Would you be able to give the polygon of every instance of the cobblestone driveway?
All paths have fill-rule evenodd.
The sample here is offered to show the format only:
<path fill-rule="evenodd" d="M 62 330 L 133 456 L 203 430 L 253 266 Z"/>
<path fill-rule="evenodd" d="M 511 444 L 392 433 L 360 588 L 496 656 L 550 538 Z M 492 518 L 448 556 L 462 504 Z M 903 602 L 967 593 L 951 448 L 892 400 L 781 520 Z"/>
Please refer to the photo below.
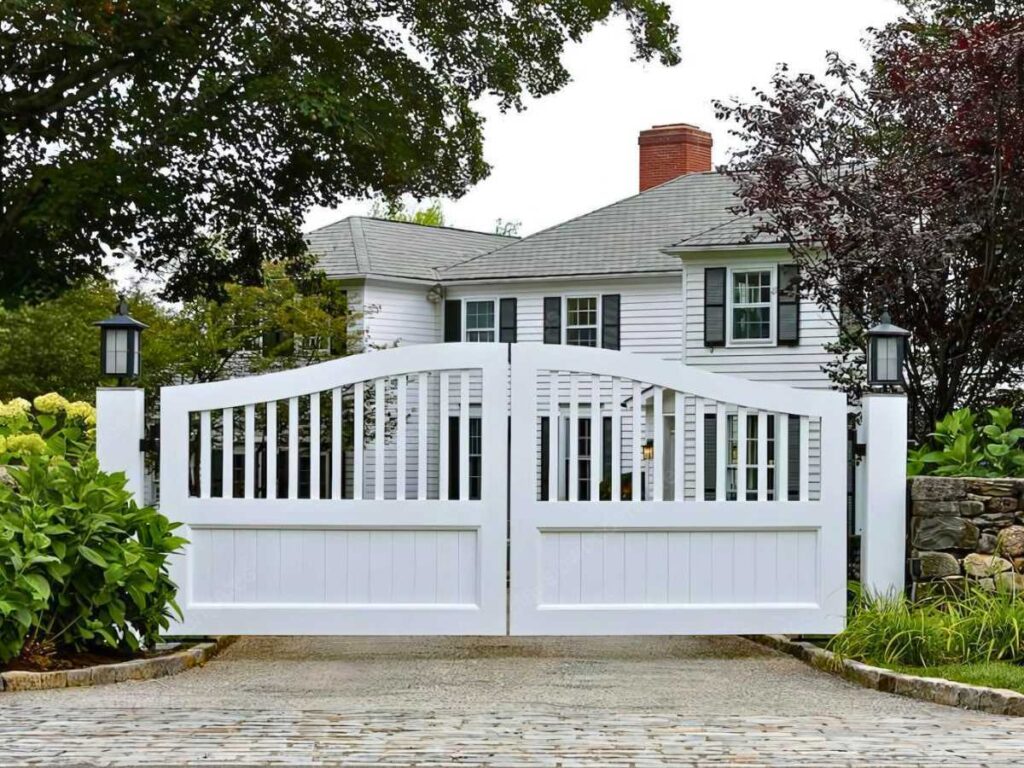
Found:
<path fill-rule="evenodd" d="M 207 666 L 170 679 L 101 687 L 0 695 L 0 765 L 55 764 L 144 765 L 198 764 L 493 765 L 554 766 L 589 765 L 999 766 L 1020 765 L 1024 751 L 1024 721 L 920 703 L 858 688 L 743 640 L 720 638 L 538 639 L 441 639 L 261 638 L 241 641 Z"/>

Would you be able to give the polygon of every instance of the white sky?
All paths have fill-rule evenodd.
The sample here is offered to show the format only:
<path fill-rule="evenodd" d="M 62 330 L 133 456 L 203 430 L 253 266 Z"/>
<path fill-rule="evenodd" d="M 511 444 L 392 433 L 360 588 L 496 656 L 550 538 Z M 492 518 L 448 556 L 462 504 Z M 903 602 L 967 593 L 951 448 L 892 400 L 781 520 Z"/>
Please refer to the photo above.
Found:
<path fill-rule="evenodd" d="M 896 0 L 672 0 L 674 17 L 680 28 L 682 62 L 674 68 L 630 62 L 631 46 L 624 23 L 618 22 L 599 28 L 581 44 L 568 49 L 565 61 L 574 80 L 561 92 L 530 103 L 525 112 L 502 114 L 489 103 L 482 106 L 486 121 L 484 148 L 493 173 L 458 201 L 442 201 L 449 225 L 491 231 L 497 217 L 522 221 L 521 234 L 529 234 L 637 192 L 638 179 L 637 132 L 658 123 L 689 122 L 713 132 L 715 164 L 727 161 L 731 147 L 728 126 L 715 122 L 712 99 L 747 96 L 754 85 L 765 85 L 778 62 L 787 62 L 793 71 L 823 72 L 825 51 L 836 50 L 849 58 L 864 59 L 860 41 L 865 29 L 894 19 L 901 10 Z M 370 202 L 352 201 L 337 209 L 313 209 L 306 218 L 307 228 L 321 226 L 348 215 L 369 213 Z"/>

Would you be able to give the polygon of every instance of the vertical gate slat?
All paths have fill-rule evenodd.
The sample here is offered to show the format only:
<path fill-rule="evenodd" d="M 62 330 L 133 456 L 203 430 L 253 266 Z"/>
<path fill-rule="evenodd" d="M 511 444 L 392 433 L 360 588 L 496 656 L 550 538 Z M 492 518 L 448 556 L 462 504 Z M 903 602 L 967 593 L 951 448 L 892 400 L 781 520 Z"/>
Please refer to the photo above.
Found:
<path fill-rule="evenodd" d="M 557 501 L 559 497 L 558 491 L 559 437 L 560 428 L 559 405 L 559 375 L 557 371 L 550 371 L 549 380 L 549 425 L 548 436 L 549 440 L 548 451 L 548 501 Z"/>
<path fill-rule="evenodd" d="M 758 444 L 757 499 L 761 502 L 767 501 L 768 497 L 768 413 L 762 410 L 758 412 Z"/>
<path fill-rule="evenodd" d="M 654 476 L 653 495 L 654 501 L 664 501 L 664 456 L 666 447 L 664 437 L 664 414 L 663 387 L 655 386 L 652 391 L 654 403 L 653 414 L 654 421 L 653 436 L 653 464 L 652 471 Z"/>
<path fill-rule="evenodd" d="M 694 421 L 695 425 L 694 450 L 694 500 L 705 501 L 705 421 L 706 411 L 704 399 L 697 397 L 695 401 Z"/>
<path fill-rule="evenodd" d="M 406 435 L 407 427 L 406 423 L 407 401 L 407 376 L 402 374 L 397 377 L 396 405 L 397 409 L 396 420 L 396 499 L 404 500 L 406 496 Z"/>
<path fill-rule="evenodd" d="M 809 501 L 809 476 L 810 462 L 809 429 L 809 417 L 803 414 L 800 418 L 800 460 L 799 483 L 799 495 L 800 501 Z"/>
<path fill-rule="evenodd" d="M 789 427 L 790 419 L 788 414 L 781 413 L 776 415 L 775 460 L 775 500 L 788 501 L 789 497 L 788 490 L 788 471 Z"/>
<path fill-rule="evenodd" d="M 578 376 L 570 372 L 569 377 L 569 429 L 568 434 L 569 446 L 569 466 L 567 496 L 569 501 L 578 501 L 579 441 Z"/>
<path fill-rule="evenodd" d="M 685 498 L 685 400 L 683 392 L 675 391 L 674 396 L 674 464 L 673 468 L 674 488 L 674 499 L 682 502 Z"/>
<path fill-rule="evenodd" d="M 361 381 L 354 384 L 353 403 L 353 500 L 363 500 L 364 475 L 363 460 L 364 454 L 365 382 Z"/>
<path fill-rule="evenodd" d="M 460 375 L 459 430 L 459 468 L 459 499 L 466 500 L 470 499 L 469 476 L 469 457 L 470 447 L 469 443 L 470 401 L 470 371 L 462 371 Z"/>
<path fill-rule="evenodd" d="M 439 470 L 439 500 L 448 500 L 449 496 L 449 404 L 450 376 L 449 372 L 445 371 L 440 374 L 439 411 L 439 454 L 438 458 Z"/>
<path fill-rule="evenodd" d="M 331 498 L 337 500 L 343 499 L 343 492 L 342 474 L 343 454 L 342 424 L 343 420 L 343 400 L 341 387 L 337 387 L 332 390 L 331 428 Z"/>
<path fill-rule="evenodd" d="M 737 411 L 737 437 L 736 500 L 741 501 L 747 501 L 747 484 L 748 448 L 747 412 L 745 408 L 739 407 Z"/>
<path fill-rule="evenodd" d="M 277 430 L 277 401 L 269 401 L 266 405 L 266 499 L 277 499 L 277 460 L 278 456 L 277 445 L 278 441 Z"/>
<path fill-rule="evenodd" d="M 621 398 L 620 379 L 612 376 L 611 383 L 611 396 L 612 440 L 611 453 L 612 457 L 611 464 L 611 484 L 612 490 L 611 497 L 613 501 L 621 501 Z"/>
<path fill-rule="evenodd" d="M 289 408 L 288 435 L 288 499 L 298 499 L 299 434 L 299 402 L 298 397 L 291 397 L 288 402 Z"/>
<path fill-rule="evenodd" d="M 209 498 L 211 493 L 211 413 L 207 410 L 200 412 L 200 465 L 199 469 L 200 477 L 200 498 Z"/>
<path fill-rule="evenodd" d="M 590 462 L 590 501 L 600 501 L 600 485 L 602 480 L 603 462 L 603 420 L 601 411 L 600 388 L 601 384 L 599 376 L 593 376 L 591 380 L 591 421 Z"/>
<path fill-rule="evenodd" d="M 309 473 L 310 499 L 320 499 L 320 462 L 321 418 L 320 414 L 321 396 L 320 392 L 314 392 L 309 397 L 310 402 L 309 406 L 309 424 L 310 436 L 309 440 L 310 468 Z"/>
<path fill-rule="evenodd" d="M 244 480 L 243 495 L 245 499 L 254 499 L 255 477 L 255 404 L 246 404 L 244 412 Z"/>
<path fill-rule="evenodd" d="M 221 494 L 222 498 L 233 498 L 233 468 L 234 446 L 234 417 L 233 408 L 224 408 L 222 412 L 222 483 Z"/>
<path fill-rule="evenodd" d="M 642 452 L 644 437 L 644 419 L 642 397 L 642 384 L 635 380 L 632 385 L 632 434 L 631 451 L 632 455 L 631 472 L 631 500 L 638 503 L 641 499 L 643 494 Z"/>
<path fill-rule="evenodd" d="M 385 378 L 378 378 L 374 384 L 374 409 L 375 421 L 374 444 L 374 499 L 384 499 L 385 461 L 385 453 L 386 401 Z"/>
<path fill-rule="evenodd" d="M 718 402 L 716 406 L 716 462 L 715 466 L 716 472 L 715 501 L 726 501 L 726 467 L 729 457 L 729 451 L 727 429 L 727 413 L 725 404 Z"/>
<path fill-rule="evenodd" d="M 418 414 L 417 455 L 417 498 L 424 501 L 427 497 L 427 460 L 428 404 L 428 387 L 429 379 L 427 373 L 420 373 L 418 377 Z"/>

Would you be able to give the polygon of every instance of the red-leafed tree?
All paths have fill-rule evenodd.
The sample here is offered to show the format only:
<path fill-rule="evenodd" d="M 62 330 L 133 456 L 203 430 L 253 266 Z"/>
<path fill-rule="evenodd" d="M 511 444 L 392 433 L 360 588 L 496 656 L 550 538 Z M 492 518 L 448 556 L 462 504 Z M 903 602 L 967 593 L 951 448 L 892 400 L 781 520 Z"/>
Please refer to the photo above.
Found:
<path fill-rule="evenodd" d="M 745 148 L 736 154 L 729 169 L 739 183 L 742 209 L 754 216 L 755 228 L 786 242 L 800 266 L 804 293 L 832 314 L 842 329 L 829 372 L 835 384 L 857 397 L 864 378 L 864 331 L 888 307 L 895 322 L 913 332 L 905 373 L 911 403 L 913 431 L 920 438 L 937 418 L 959 406 L 977 406 L 1011 395 L 1024 376 L 1024 15 L 1021 3 L 982 2 L 962 4 L 914 4 L 908 17 L 869 34 L 871 67 L 865 71 L 830 53 L 825 80 L 778 70 L 769 89 L 756 92 L 753 102 L 718 103 L 719 116 L 735 121 Z"/>

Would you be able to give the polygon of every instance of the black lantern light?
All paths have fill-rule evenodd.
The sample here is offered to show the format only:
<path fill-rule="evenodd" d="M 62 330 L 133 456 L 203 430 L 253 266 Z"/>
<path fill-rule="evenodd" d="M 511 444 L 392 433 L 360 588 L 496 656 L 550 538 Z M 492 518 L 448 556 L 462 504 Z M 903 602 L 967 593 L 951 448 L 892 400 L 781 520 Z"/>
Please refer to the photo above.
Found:
<path fill-rule="evenodd" d="M 135 379 L 140 373 L 140 346 L 141 332 L 149 326 L 129 316 L 127 301 L 121 298 L 116 309 L 116 314 L 104 320 L 94 323 L 101 331 L 100 358 L 102 375 L 117 377 L 119 386 L 127 379 Z"/>
<path fill-rule="evenodd" d="M 881 314 L 879 323 L 867 331 L 868 343 L 867 378 L 869 386 L 885 390 L 904 385 L 902 371 L 910 332 L 892 324 L 890 314 L 886 311 Z"/>

